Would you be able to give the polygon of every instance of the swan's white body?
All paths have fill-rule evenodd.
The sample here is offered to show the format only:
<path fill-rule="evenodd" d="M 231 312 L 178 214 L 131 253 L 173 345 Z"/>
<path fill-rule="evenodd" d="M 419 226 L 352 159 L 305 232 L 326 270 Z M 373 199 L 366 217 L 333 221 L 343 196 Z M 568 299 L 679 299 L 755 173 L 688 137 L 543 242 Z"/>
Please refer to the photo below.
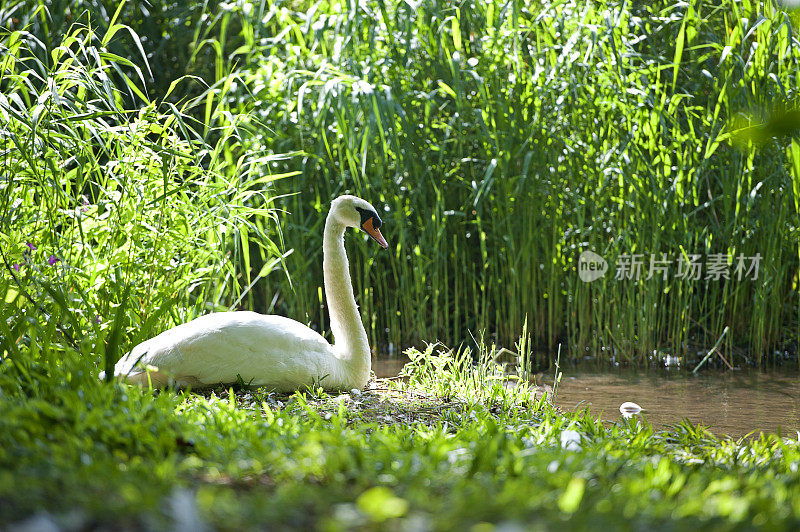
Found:
<path fill-rule="evenodd" d="M 115 375 L 124 376 L 127 381 L 147 385 L 149 379 L 153 385 L 162 386 L 168 384 L 171 378 L 178 386 L 202 387 L 220 383 L 237 383 L 240 377 L 245 384 L 268 387 L 277 391 L 292 391 L 317 381 L 330 388 L 363 387 L 367 380 L 361 376 L 348 379 L 341 360 L 336 354 L 333 347 L 319 334 L 299 322 L 280 316 L 259 314 L 252 312 L 226 312 L 209 314 L 173 328 L 136 346 L 131 353 L 120 360 L 115 367 Z M 148 374 L 146 366 L 154 367 Z"/>
<path fill-rule="evenodd" d="M 331 345 L 319 334 L 301 323 L 285 317 L 247 312 L 212 313 L 175 327 L 138 345 L 115 365 L 115 375 L 131 383 L 162 386 L 173 382 L 180 386 L 201 387 L 242 381 L 246 384 L 267 387 L 276 391 L 292 391 L 317 383 L 326 389 L 342 389 L 363 388 L 370 376 L 371 362 L 368 341 L 354 297 L 343 238 L 346 227 L 362 227 L 382 245 L 387 247 L 379 231 L 380 219 L 372 206 L 364 200 L 351 196 L 342 196 L 334 201 L 326 221 L 323 243 L 324 261 L 324 283 L 335 344 Z"/>

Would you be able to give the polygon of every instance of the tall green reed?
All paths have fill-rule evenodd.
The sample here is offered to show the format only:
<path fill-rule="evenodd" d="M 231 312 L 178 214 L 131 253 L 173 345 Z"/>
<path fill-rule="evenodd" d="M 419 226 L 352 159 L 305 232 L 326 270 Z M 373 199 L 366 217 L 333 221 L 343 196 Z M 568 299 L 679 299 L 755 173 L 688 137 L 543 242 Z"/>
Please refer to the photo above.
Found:
<path fill-rule="evenodd" d="M 242 128 L 249 121 L 221 103 L 235 79 L 228 76 L 199 97 L 178 104 L 150 102 L 139 82 L 145 78 L 135 62 L 108 51 L 117 33 L 130 30 L 117 22 L 118 10 L 104 34 L 96 34 L 90 25 L 74 24 L 44 62 L 29 46 L 31 36 L 21 29 L 0 34 L 3 60 L 0 64 L 0 185 L 0 297 L 3 303 L 0 319 L 0 369 L 12 369 L 19 375 L 46 374 L 76 352 L 95 365 L 110 367 L 127 347 L 170 326 L 211 310 L 224 309 L 248 297 L 254 282 L 280 266 L 271 183 L 283 176 L 271 171 L 271 164 L 285 156 L 241 149 Z M 123 93 L 134 93 L 138 105 L 126 107 Z M 194 120 L 198 107 L 206 116 L 205 123 Z M 35 377 L 21 380 L 35 387 Z"/>
<path fill-rule="evenodd" d="M 179 2 L 154 1 L 145 3 L 123 0 L 112 2 L 101 0 L 51 0 L 44 2 L 37 0 L 0 0 L 0 24 L 8 31 L 21 31 L 29 51 L 46 64 L 50 64 L 51 51 L 60 46 L 64 36 L 73 30 L 76 23 L 86 25 L 90 23 L 96 35 L 107 35 L 115 23 L 123 24 L 104 45 L 106 51 L 130 60 L 141 70 L 146 82 L 138 86 L 152 102 L 168 97 L 174 103 L 188 97 L 195 97 L 226 74 L 222 57 L 229 58 L 245 43 L 247 37 L 239 32 L 237 20 L 241 13 L 235 4 L 205 0 L 186 0 Z M 139 102 L 129 93 L 120 93 L 129 109 L 138 106 Z M 135 69 L 119 62 L 114 66 L 130 76 L 135 74 Z M 178 80 L 182 81 L 176 88 L 171 85 Z"/>
<path fill-rule="evenodd" d="M 497 342 L 511 345 L 527 317 L 534 344 L 551 350 L 563 340 L 571 356 L 596 355 L 607 361 L 642 363 L 659 360 L 665 353 L 692 356 L 730 327 L 723 349 L 759 361 L 773 349 L 798 346 L 798 218 L 786 139 L 774 139 L 757 148 L 736 149 L 731 136 L 738 118 L 796 99 L 798 46 L 789 16 L 769 2 L 740 1 L 675 3 L 573 2 L 527 4 L 514 0 L 461 3 L 427 0 L 418 3 L 377 1 L 356 3 L 333 1 L 302 3 L 269 1 L 253 4 L 247 32 L 257 46 L 247 58 L 246 88 L 234 102 L 265 122 L 249 145 L 282 151 L 303 150 L 304 156 L 280 168 L 302 172 L 281 190 L 297 193 L 283 200 L 286 247 L 301 250 L 286 261 L 295 281 L 292 289 L 278 281 L 264 285 L 264 295 L 284 312 L 325 327 L 320 274 L 321 222 L 329 199 L 348 190 L 387 207 L 385 229 L 393 251 L 388 257 L 374 255 L 370 246 L 352 246 L 355 287 L 368 319 L 372 342 L 406 344 L 434 338 L 458 345 L 470 330 L 486 330 Z M 758 279 L 685 280 L 674 277 L 678 255 L 763 256 Z M 673 261 L 669 278 L 614 280 L 615 260 L 628 253 L 660 258 L 663 252 Z M 594 250 L 610 262 L 611 273 L 589 285 L 578 280 L 577 261 L 583 250 Z"/>

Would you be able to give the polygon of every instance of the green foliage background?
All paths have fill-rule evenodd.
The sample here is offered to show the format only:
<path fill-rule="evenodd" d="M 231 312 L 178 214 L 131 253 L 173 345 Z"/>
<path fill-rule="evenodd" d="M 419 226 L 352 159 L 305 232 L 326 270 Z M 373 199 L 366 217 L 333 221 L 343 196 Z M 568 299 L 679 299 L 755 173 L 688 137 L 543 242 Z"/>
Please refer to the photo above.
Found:
<path fill-rule="evenodd" d="M 5 184 L 4 249 L 8 251 L 4 284 L 14 292 L 5 301 L 23 306 L 52 296 L 46 286 L 65 286 L 46 276 L 18 299 L 11 268 L 25 257 L 26 241 L 43 245 L 39 260 L 88 240 L 73 217 L 66 232 L 60 215 L 83 202 L 100 218 L 105 194 L 115 194 L 102 167 L 119 162 L 118 193 L 130 194 L 129 217 L 111 221 L 107 230 L 148 239 L 165 227 L 173 231 L 162 245 L 177 248 L 136 261 L 119 239 L 91 239 L 94 253 L 59 263 L 87 276 L 78 284 L 100 307 L 83 311 L 113 322 L 112 306 L 131 282 L 144 313 L 123 312 L 120 341 L 126 347 L 151 333 L 203 311 L 233 305 L 289 315 L 325 331 L 327 325 L 321 286 L 321 227 L 329 200 L 342 192 L 354 192 L 383 207 L 390 254 L 362 244 L 350 247 L 356 291 L 377 349 L 437 339 L 456 345 L 478 330 L 509 346 L 527 318 L 535 345 L 549 349 L 562 342 L 570 352 L 641 364 L 666 353 L 692 356 L 730 327 L 722 348 L 753 362 L 770 353 L 796 350 L 798 335 L 798 224 L 800 151 L 791 121 L 780 123 L 781 109 L 792 109 L 796 100 L 798 48 L 791 16 L 770 2 L 677 3 L 555 2 L 267 2 L 225 3 L 8 2 L 1 5 L 7 54 L 2 82 L 6 114 L 16 109 L 4 135 L 9 175 L 20 175 L 19 188 Z M 665 253 L 675 273 L 677 256 L 763 256 L 758 278 L 687 281 L 676 277 L 582 283 L 576 271 L 578 255 L 590 248 L 614 265 L 620 255 L 638 253 L 659 258 Z M 102 296 L 94 289 L 115 277 L 97 272 L 119 249 L 142 268 Z M 128 155 L 103 133 L 134 124 L 124 142 L 156 142 L 170 156 Z M 190 212 L 218 209 L 201 223 L 171 220 L 191 203 Z M 239 193 L 248 214 L 228 216 L 225 205 Z M 180 182 L 185 201 L 170 204 L 169 182 Z M 184 291 L 211 270 L 208 281 L 201 294 Z M 26 181 L 32 161 L 38 158 L 51 164 Z M 283 265 L 290 276 L 267 275 L 290 250 Z M 33 212 L 45 208 L 49 224 L 32 224 Z M 164 316 L 156 308 L 187 308 L 195 309 Z M 182 164 L 195 165 L 191 179 L 181 178 Z M 144 217 L 138 229 L 125 225 L 136 213 Z M 207 223 L 226 226 L 209 240 Z M 78 137 L 89 152 L 70 153 Z M 147 284 L 162 292 L 140 299 Z M 229 257 L 226 277 L 219 276 L 223 255 Z M 82 173 L 87 158 L 99 174 Z M 70 96 L 59 101 L 48 83 Z M 63 124 L 76 125 L 58 140 Z M 157 315 L 143 330 L 144 314 Z"/>
<path fill-rule="evenodd" d="M 387 207 L 386 236 L 392 245 L 389 257 L 361 245 L 351 251 L 359 300 L 370 317 L 372 342 L 402 344 L 435 338 L 458 344 L 472 331 L 481 330 L 508 346 L 528 318 L 537 345 L 547 348 L 564 341 L 573 356 L 586 352 L 619 361 L 642 362 L 659 358 L 658 350 L 681 355 L 712 344 L 728 325 L 725 350 L 757 360 L 775 348 L 796 350 L 798 335 L 798 250 L 800 198 L 799 150 L 791 125 L 775 132 L 767 126 L 797 101 L 798 44 L 791 16 L 770 2 L 516 2 L 430 2 L 339 2 L 246 4 L 255 47 L 243 63 L 246 84 L 237 103 L 269 126 L 250 145 L 279 151 L 302 150 L 305 156 L 287 161 L 285 168 L 302 172 L 278 190 L 291 194 L 283 221 L 287 246 L 300 250 L 287 260 L 295 291 L 265 283 L 261 297 L 267 302 L 280 289 L 282 311 L 326 327 L 321 307 L 320 229 L 328 199 L 349 190 Z M 674 277 L 678 255 L 750 257 L 762 255 L 758 279 L 685 281 Z M 610 275 L 589 285 L 577 279 L 578 254 L 589 248 L 607 259 L 612 269 L 621 254 L 644 253 L 643 279 L 618 281 Z M 670 279 L 645 279 L 650 255 L 673 260 Z"/>
<path fill-rule="evenodd" d="M 27 27 L 42 34 L 20 29 L 3 33 L 0 108 L 0 238 L 2 261 L 0 323 L 4 368 L 13 367 L 23 386 L 36 386 L 35 368 L 54 373 L 68 353 L 80 352 L 89 367 L 110 367 L 126 349 L 168 327 L 214 309 L 224 309 L 243 297 L 252 281 L 250 271 L 258 261 L 257 277 L 269 274 L 282 256 L 276 237 L 270 183 L 281 176 L 270 171 L 270 162 L 284 157 L 243 149 L 241 129 L 245 117 L 226 108 L 222 100 L 231 82 L 209 86 L 201 79 L 163 77 L 155 85 L 164 91 L 151 99 L 145 89 L 150 72 L 141 39 L 129 27 L 118 23 L 126 4 L 121 4 L 98 29 L 91 22 L 106 13 L 83 12 L 61 35 L 48 34 L 46 8 L 31 6 Z M 10 25 L 17 27 L 26 22 L 21 7 L 10 11 Z M 126 49 L 114 45 L 120 34 L 133 44 Z"/>

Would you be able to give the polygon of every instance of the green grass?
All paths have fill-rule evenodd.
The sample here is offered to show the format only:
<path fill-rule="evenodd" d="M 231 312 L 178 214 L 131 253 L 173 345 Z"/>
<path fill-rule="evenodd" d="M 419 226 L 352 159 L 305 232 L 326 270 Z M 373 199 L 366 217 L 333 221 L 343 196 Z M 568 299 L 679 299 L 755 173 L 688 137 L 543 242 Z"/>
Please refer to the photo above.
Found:
<path fill-rule="evenodd" d="M 422 525 L 438 531 L 490 523 L 506 523 L 547 529 L 565 524 L 575 529 L 596 529 L 600 526 L 639 529 L 737 529 L 757 526 L 786 531 L 800 524 L 799 440 L 767 434 L 748 441 L 723 439 L 685 423 L 669 431 L 655 432 L 645 422 L 607 424 L 585 413 L 560 413 L 546 402 L 521 394 L 493 395 L 497 380 L 481 380 L 465 372 L 436 369 L 439 359 L 431 353 L 414 353 L 407 383 L 381 383 L 357 396 L 332 397 L 313 391 L 292 396 L 274 396 L 262 390 L 219 390 L 201 395 L 151 392 L 118 384 L 100 385 L 85 373 L 59 374 L 33 399 L 6 391 L 0 396 L 0 525 L 8 525 L 38 513 L 64 525 L 170 529 L 187 513 L 216 529 L 268 528 L 369 529 Z M 576 431 L 580 449 L 562 447 L 562 433 Z M 440 386 L 432 393 L 429 379 L 437 379 Z"/>

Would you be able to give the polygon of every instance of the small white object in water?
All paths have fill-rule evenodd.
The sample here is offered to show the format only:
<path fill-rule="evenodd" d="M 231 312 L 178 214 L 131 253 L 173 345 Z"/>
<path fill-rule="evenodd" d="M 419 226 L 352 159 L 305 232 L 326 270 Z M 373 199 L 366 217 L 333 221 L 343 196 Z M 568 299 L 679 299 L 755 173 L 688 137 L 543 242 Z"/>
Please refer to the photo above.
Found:
<path fill-rule="evenodd" d="M 580 446 L 581 440 L 581 434 L 574 430 L 565 430 L 561 432 L 561 444 L 562 448 L 568 451 L 580 451 L 582 447 Z"/>
<path fill-rule="evenodd" d="M 624 419 L 632 418 L 632 416 L 640 413 L 642 409 L 638 404 L 631 402 L 625 402 L 618 408 Z"/>

